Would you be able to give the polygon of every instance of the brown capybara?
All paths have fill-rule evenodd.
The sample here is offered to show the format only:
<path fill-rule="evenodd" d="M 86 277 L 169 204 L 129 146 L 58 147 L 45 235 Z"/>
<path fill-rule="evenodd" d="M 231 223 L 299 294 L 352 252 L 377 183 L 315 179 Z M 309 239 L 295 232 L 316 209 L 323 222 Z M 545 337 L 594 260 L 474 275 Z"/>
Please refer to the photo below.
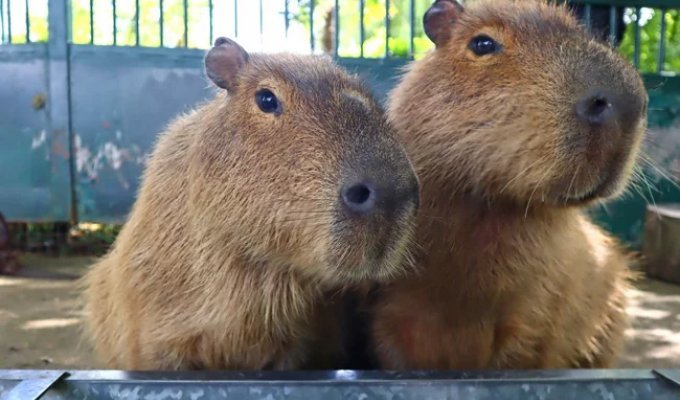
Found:
<path fill-rule="evenodd" d="M 160 138 L 150 158 L 134 208 L 111 251 L 85 277 L 85 295 L 88 330 L 97 351 L 108 367 L 131 369 L 280 369 L 308 367 L 307 360 L 320 359 L 313 353 L 315 313 L 338 307 L 322 298 L 329 289 L 389 278 L 407 268 L 408 248 L 418 202 L 418 183 L 407 157 L 388 126 L 383 112 L 365 88 L 325 57 L 249 54 L 233 41 L 220 37 L 204 59 L 207 76 L 223 91 L 196 110 L 175 120 Z"/>
<path fill-rule="evenodd" d="M 424 16 L 425 31 L 437 48 L 413 64 L 390 96 L 388 119 L 393 123 L 420 178 L 422 201 L 416 229 L 417 243 L 423 250 L 414 255 L 420 275 L 385 284 L 373 311 L 373 343 L 383 368 L 443 369 L 608 367 L 614 365 L 627 325 L 624 294 L 630 278 L 628 260 L 615 241 L 587 219 L 584 208 L 592 203 L 621 193 L 633 168 L 646 124 L 647 96 L 638 72 L 618 54 L 590 36 L 563 7 L 539 1 L 477 0 L 465 8 L 451 0 L 436 1 Z"/>

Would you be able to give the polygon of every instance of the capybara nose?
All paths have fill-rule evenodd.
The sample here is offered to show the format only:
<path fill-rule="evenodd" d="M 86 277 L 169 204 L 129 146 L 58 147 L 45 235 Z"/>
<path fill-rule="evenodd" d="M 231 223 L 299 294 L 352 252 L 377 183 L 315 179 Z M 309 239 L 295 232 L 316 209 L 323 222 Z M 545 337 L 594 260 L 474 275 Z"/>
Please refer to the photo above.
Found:
<path fill-rule="evenodd" d="M 615 106 L 611 101 L 611 97 L 600 91 L 589 94 L 579 100 L 576 106 L 576 113 L 579 119 L 583 122 L 590 125 L 601 125 L 605 124 L 614 118 L 616 113 Z"/>
<path fill-rule="evenodd" d="M 409 185 L 393 184 L 375 184 L 371 181 L 367 180 L 347 185 L 341 190 L 342 203 L 348 212 L 357 215 L 366 215 L 376 213 L 388 215 L 392 215 L 411 205 L 416 211 L 419 205 L 419 187 L 417 183 Z"/>
<path fill-rule="evenodd" d="M 374 208 L 376 204 L 376 190 L 372 184 L 365 182 L 359 182 L 347 186 L 342 189 L 341 195 L 344 206 L 352 213 L 359 214 L 363 214 L 370 213 Z"/>
<path fill-rule="evenodd" d="M 612 129 L 618 132 L 622 132 L 634 131 L 639 121 L 643 116 L 646 99 L 624 89 L 620 91 L 609 91 L 601 88 L 597 88 L 584 96 L 576 103 L 576 113 L 579 120 L 583 123 L 593 128 L 601 128 Z"/>

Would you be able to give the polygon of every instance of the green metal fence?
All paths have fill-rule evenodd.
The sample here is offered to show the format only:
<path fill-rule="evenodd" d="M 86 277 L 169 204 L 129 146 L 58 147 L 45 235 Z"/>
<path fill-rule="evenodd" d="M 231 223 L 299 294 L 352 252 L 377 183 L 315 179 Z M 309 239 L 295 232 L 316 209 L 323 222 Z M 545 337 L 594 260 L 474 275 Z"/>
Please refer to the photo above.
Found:
<path fill-rule="evenodd" d="M 377 96 L 384 99 L 398 77 L 400 69 L 412 58 L 419 58 L 433 47 L 421 28 L 422 15 L 433 0 L 0 0 L 0 88 L 0 129 L 0 170 L 14 172 L 0 182 L 0 211 L 11 221 L 65 221 L 122 222 L 134 200 L 145 157 L 158 133 L 173 116 L 211 95 L 201 71 L 204 51 L 216 36 L 232 36 L 251 51 L 289 51 L 333 54 L 342 65 L 366 77 Z M 634 246 L 639 245 L 646 203 L 680 200 L 680 191 L 674 182 L 680 175 L 680 41 L 680 0 L 571 0 L 574 11 L 596 35 L 615 44 L 644 74 L 650 97 L 650 131 L 646 150 L 654 165 L 646 162 L 646 181 L 640 192 L 594 211 L 598 221 Z"/>
<path fill-rule="evenodd" d="M 172 48 L 182 47 L 203 49 L 209 47 L 216 35 L 257 37 L 256 42 L 270 41 L 274 37 L 288 38 L 292 29 L 298 32 L 287 44 L 297 43 L 296 48 L 311 52 L 323 51 L 345 58 L 416 58 L 432 48 L 420 25 L 420 18 L 432 0 L 133 0 L 68 0 L 67 21 L 57 21 L 69 26 L 69 42 L 80 45 L 100 45 Z M 568 0 L 586 26 L 598 28 L 613 43 L 621 45 L 621 49 L 642 72 L 651 73 L 680 72 L 680 2 L 676 0 Z M 48 17 L 48 0 L 0 0 L 0 44 L 27 44 L 47 41 L 49 36 Z M 305 31 L 304 41 L 299 33 Z M 252 48 L 257 43 L 246 43 Z"/>
<path fill-rule="evenodd" d="M 420 27 L 420 18 L 432 0 L 142 0 L 69 0 L 70 41 L 75 44 L 163 47 L 207 48 L 217 34 L 238 37 L 245 31 L 260 37 L 275 34 L 287 37 L 292 28 L 305 30 L 307 50 L 313 52 L 324 50 L 340 57 L 365 57 L 369 58 L 412 57 L 422 54 L 432 47 Z M 612 42 L 617 42 L 624 30 L 624 49 L 636 66 L 642 66 L 641 56 L 654 53 L 655 71 L 659 73 L 665 70 L 679 72 L 680 66 L 675 62 L 666 62 L 668 56 L 677 58 L 679 54 L 674 49 L 679 46 L 678 27 L 680 3 L 676 0 L 568 0 L 587 26 L 602 25 Z M 0 0 L 0 43 L 16 44 L 47 41 L 49 34 L 47 24 L 48 0 Z M 274 21 L 276 26 L 274 34 L 270 28 Z M 674 51 L 668 55 L 669 45 Z"/>

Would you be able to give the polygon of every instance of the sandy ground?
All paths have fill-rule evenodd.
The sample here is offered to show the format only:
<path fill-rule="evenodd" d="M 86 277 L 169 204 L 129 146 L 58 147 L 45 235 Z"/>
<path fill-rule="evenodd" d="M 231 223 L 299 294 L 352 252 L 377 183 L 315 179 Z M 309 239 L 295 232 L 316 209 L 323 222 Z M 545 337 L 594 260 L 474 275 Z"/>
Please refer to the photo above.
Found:
<path fill-rule="evenodd" d="M 76 280 L 94 260 L 86 257 L 56 258 L 27 256 L 23 258 L 24 267 L 20 277 L 0 277 L 0 369 L 15 368 L 45 368 L 90 369 L 100 367 L 81 335 L 81 316 L 78 310 L 78 292 Z M 680 286 L 649 280 L 642 280 L 631 294 L 630 314 L 634 317 L 633 326 L 627 333 L 628 343 L 620 364 L 620 368 L 680 368 Z"/>
<path fill-rule="evenodd" d="M 0 369 L 19 368 L 54 368 L 87 369 L 96 368 L 95 359 L 86 342 L 82 340 L 77 280 L 95 259 L 83 257 L 58 258 L 31 256 L 24 256 L 22 260 L 23 267 L 19 277 L 0 277 Z"/>

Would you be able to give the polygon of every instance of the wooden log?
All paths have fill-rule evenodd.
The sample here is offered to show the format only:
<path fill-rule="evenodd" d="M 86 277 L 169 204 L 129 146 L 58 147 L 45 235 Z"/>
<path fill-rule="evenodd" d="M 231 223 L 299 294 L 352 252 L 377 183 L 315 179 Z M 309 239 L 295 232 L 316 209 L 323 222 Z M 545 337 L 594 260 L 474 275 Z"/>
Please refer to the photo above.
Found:
<path fill-rule="evenodd" d="M 680 204 L 664 204 L 655 206 L 651 205 L 647 207 L 643 244 L 644 268 L 646 273 L 649 277 L 680 284 Z"/>

